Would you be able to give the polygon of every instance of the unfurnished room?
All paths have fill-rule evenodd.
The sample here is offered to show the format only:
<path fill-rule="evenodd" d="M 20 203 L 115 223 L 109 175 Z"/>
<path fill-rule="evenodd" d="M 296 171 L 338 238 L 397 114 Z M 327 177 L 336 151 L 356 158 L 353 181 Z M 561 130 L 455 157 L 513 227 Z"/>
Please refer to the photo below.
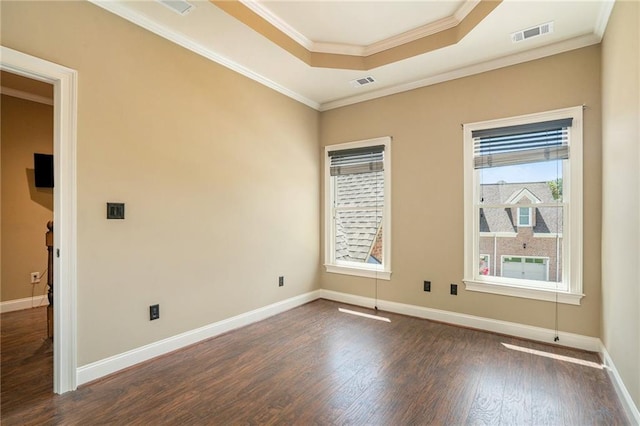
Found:
<path fill-rule="evenodd" d="M 636 0 L 447 0 L 427 1 L 239 0 L 0 1 L 1 142 L 0 148 L 0 422 L 4 425 L 180 424 L 533 425 L 640 425 L 640 2 Z"/>

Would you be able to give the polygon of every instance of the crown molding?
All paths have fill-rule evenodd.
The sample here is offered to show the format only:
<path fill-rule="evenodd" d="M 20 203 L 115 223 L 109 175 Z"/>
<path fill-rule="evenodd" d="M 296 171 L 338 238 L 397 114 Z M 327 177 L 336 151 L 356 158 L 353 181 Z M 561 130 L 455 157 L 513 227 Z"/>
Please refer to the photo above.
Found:
<path fill-rule="evenodd" d="M 247 77 L 307 106 L 319 111 L 325 111 L 400 93 L 432 85 L 497 69 L 577 49 L 599 43 L 602 37 L 598 32 L 578 37 L 558 43 L 484 62 L 479 63 L 466 67 L 434 75 L 418 80 L 388 87 L 354 96 L 334 100 L 322 103 L 311 100 L 300 94 L 270 80 L 233 61 L 221 56 L 188 38 L 152 21 L 144 16 L 121 6 L 118 2 L 94 0 L 88 0 L 93 4 L 104 9 L 198 54 Z M 601 14 L 598 22 L 602 32 L 606 27 L 606 22 L 611 12 L 613 1 L 607 1 L 607 6 L 602 8 Z M 479 3 L 480 0 L 465 3 Z"/>
<path fill-rule="evenodd" d="M 361 56 L 367 56 L 381 52 L 385 50 L 397 47 L 411 42 L 446 30 L 456 26 L 462 21 L 457 19 L 453 16 L 449 16 L 433 22 L 405 32 L 380 41 L 364 47 L 364 54 Z"/>
<path fill-rule="evenodd" d="M 605 0 L 602 4 L 597 19 L 594 32 L 601 40 L 604 35 L 605 31 L 615 3 L 615 0 Z"/>
<path fill-rule="evenodd" d="M 458 21 L 446 20 L 438 21 L 427 29 L 421 28 L 408 34 L 401 34 L 394 43 L 402 43 L 394 47 L 392 43 L 375 45 L 371 49 L 384 49 L 378 53 L 361 56 L 367 52 L 356 47 L 346 45 L 348 50 L 357 54 L 326 53 L 310 50 L 295 41 L 293 37 L 301 38 L 299 34 L 286 34 L 287 28 L 280 28 L 273 24 L 281 21 L 276 20 L 270 15 L 271 22 L 256 12 L 258 8 L 251 9 L 244 4 L 256 5 L 242 2 L 248 0 L 208 0 L 213 4 L 311 67 L 366 71 L 406 59 L 427 53 L 434 50 L 456 44 L 500 5 L 503 0 L 473 0 L 474 7 L 468 6 L 457 15 L 465 15 L 463 20 L 454 25 Z M 338 44 L 329 44 L 332 51 L 339 50 L 345 46 Z M 424 37 L 425 31 L 430 34 Z"/>
<path fill-rule="evenodd" d="M 3 86 L 0 86 L 0 92 L 1 94 L 29 101 L 31 101 L 51 106 L 53 106 L 53 98 L 42 96 L 19 90 Z"/>
<path fill-rule="evenodd" d="M 479 63 L 466 67 L 442 73 L 412 82 L 392 86 L 374 91 L 321 104 L 319 110 L 325 111 L 400 93 L 448 81 L 473 75 L 554 55 L 596 44 L 602 40 L 597 34 L 589 34 L 558 43 L 484 62 Z"/>
<path fill-rule="evenodd" d="M 403 45 L 457 26 L 480 2 L 480 0 L 466 0 L 452 15 L 393 36 L 368 45 L 360 45 L 341 43 L 318 42 L 309 39 L 272 12 L 259 0 L 239 0 L 243 5 L 261 17 L 304 48 L 311 52 L 330 54 L 358 56 L 364 57 Z"/>
<path fill-rule="evenodd" d="M 319 103 L 315 102 L 229 59 L 216 53 L 191 39 L 165 26 L 155 22 L 143 15 L 132 11 L 116 2 L 112 1 L 87 0 L 93 4 L 135 24 L 151 32 L 175 43 L 191 51 L 215 62 L 225 67 L 272 89 L 286 96 L 302 103 L 316 110 L 319 108 Z"/>
<path fill-rule="evenodd" d="M 246 7 L 258 15 L 306 49 L 312 51 L 314 46 L 314 42 L 296 30 L 286 22 L 273 13 L 258 0 L 237 0 Z"/>

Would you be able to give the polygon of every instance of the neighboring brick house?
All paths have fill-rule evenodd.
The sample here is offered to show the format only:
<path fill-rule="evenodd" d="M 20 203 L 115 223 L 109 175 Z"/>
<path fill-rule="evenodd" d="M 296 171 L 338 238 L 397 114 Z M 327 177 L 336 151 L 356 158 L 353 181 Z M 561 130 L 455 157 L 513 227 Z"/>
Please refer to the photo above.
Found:
<path fill-rule="evenodd" d="M 555 282 L 561 280 L 562 220 L 562 207 L 547 206 L 555 202 L 548 182 L 536 182 L 534 183 L 508 183 L 486 184 L 480 186 L 482 204 L 490 206 L 480 209 L 480 240 L 479 244 L 480 264 L 480 273 L 484 275 L 502 276 Z M 514 207 L 494 207 L 497 205 L 511 205 Z M 546 206 L 536 207 L 534 205 L 548 203 Z M 523 205 L 533 205 L 532 207 L 518 207 Z"/>
<path fill-rule="evenodd" d="M 343 175 L 337 176 L 337 182 L 336 207 L 342 208 L 336 215 L 336 260 L 378 264 L 382 263 L 382 220 L 384 189 L 383 171 L 378 172 Z"/>

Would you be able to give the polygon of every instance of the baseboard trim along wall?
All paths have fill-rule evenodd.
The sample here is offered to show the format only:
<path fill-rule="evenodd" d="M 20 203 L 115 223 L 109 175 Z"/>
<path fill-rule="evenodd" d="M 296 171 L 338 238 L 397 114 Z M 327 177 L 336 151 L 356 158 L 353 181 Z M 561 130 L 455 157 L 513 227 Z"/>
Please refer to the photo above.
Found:
<path fill-rule="evenodd" d="M 9 312 L 32 308 L 42 306 L 48 306 L 48 299 L 46 294 L 37 296 L 0 302 L 0 313 L 4 313 Z"/>
<path fill-rule="evenodd" d="M 368 308 L 372 308 L 377 305 L 380 310 L 462 326 L 492 332 L 553 344 L 555 335 L 554 330 L 469 315 L 388 301 L 370 298 L 344 293 L 327 290 L 319 290 L 321 298 Z M 604 366 L 608 371 L 620 400 L 632 424 L 640 425 L 640 413 L 624 384 L 612 360 L 600 339 L 571 333 L 559 332 L 560 344 L 564 346 L 600 353 Z"/>
<path fill-rule="evenodd" d="M 77 384 L 81 385 L 156 357 L 219 335 L 232 330 L 267 318 L 317 299 L 325 299 L 358 306 L 372 308 L 377 304 L 380 310 L 431 320 L 553 344 L 555 335 L 554 330 L 447 311 L 400 303 L 365 297 L 333 291 L 320 289 L 257 309 L 168 338 L 77 368 Z M 606 349 L 598 338 L 563 332 L 559 332 L 560 345 L 600 353 L 605 367 L 609 371 L 621 401 L 630 419 L 640 425 L 640 416 Z"/>
<path fill-rule="evenodd" d="M 608 371 L 614 385 L 617 394 L 631 422 L 631 424 L 640 425 L 640 412 L 624 384 L 605 346 L 601 343 L 600 353 L 604 366 Z"/>
<path fill-rule="evenodd" d="M 526 325 L 453 312 L 394 302 L 370 298 L 327 290 L 320 290 L 320 298 L 366 307 L 372 307 L 376 305 L 381 310 L 461 326 L 508 335 L 553 344 L 556 334 L 554 330 Z M 559 332 L 559 343 L 564 346 L 595 352 L 599 352 L 601 347 L 600 339 L 571 333 Z"/>
<path fill-rule="evenodd" d="M 317 290 L 260 308 L 220 321 L 158 341 L 117 355 L 82 366 L 76 369 L 77 379 L 77 384 L 81 385 L 92 381 L 120 370 L 196 343 L 267 318 L 320 298 Z"/>

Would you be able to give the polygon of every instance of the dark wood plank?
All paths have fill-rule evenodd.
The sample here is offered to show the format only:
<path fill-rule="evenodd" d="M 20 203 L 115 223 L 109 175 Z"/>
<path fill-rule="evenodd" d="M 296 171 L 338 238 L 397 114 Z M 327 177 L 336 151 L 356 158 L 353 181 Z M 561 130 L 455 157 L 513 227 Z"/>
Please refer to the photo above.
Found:
<path fill-rule="evenodd" d="M 598 355 L 379 311 L 392 322 L 388 323 L 338 312 L 338 306 L 370 313 L 374 312 L 321 299 L 290 311 L 116 373 L 61 396 L 52 394 L 52 348 L 47 336 L 45 308 L 2 314 L 1 424 L 118 424 L 137 425 L 160 424 L 319 424 L 450 424 L 560 425 L 623 424 L 628 423 L 605 370 L 506 348 L 503 343 L 583 360 L 598 361 Z"/>

